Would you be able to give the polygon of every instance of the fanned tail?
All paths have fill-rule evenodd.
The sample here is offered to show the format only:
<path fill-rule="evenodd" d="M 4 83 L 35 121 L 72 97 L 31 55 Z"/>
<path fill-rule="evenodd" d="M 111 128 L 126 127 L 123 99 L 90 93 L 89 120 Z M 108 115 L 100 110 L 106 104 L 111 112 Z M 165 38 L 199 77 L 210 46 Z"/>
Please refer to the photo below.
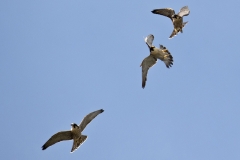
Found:
<path fill-rule="evenodd" d="M 71 151 L 72 154 L 78 147 L 79 149 L 79 147 L 87 138 L 87 136 L 85 135 L 81 135 L 80 138 L 76 139 L 78 140 L 73 140 L 73 145 Z"/>

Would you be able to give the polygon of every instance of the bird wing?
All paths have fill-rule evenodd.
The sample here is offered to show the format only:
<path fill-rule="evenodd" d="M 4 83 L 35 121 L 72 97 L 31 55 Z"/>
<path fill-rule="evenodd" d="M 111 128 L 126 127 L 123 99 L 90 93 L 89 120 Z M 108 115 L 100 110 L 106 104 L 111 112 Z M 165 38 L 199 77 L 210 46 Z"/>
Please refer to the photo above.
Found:
<path fill-rule="evenodd" d="M 76 139 L 78 140 L 73 140 L 73 145 L 71 150 L 71 154 L 73 152 L 80 147 L 80 146 L 87 138 L 87 136 L 85 135 L 81 135 L 80 138 Z"/>
<path fill-rule="evenodd" d="M 141 64 L 140 67 L 142 67 L 142 88 L 144 88 L 146 84 L 147 79 L 147 75 L 149 68 L 153 66 L 157 61 L 158 60 L 151 55 L 150 55 L 144 59 Z"/>
<path fill-rule="evenodd" d="M 164 62 L 167 68 L 171 67 L 173 64 L 173 58 L 171 54 L 165 46 L 161 45 L 160 44 L 160 49 L 162 51 L 158 53 L 162 54 L 158 56 L 160 57 L 164 57 L 162 58 L 158 58 L 160 59 Z"/>
<path fill-rule="evenodd" d="M 151 34 L 149 34 L 145 39 L 145 41 L 149 48 L 153 47 L 152 46 L 152 43 L 154 39 L 154 36 Z"/>
<path fill-rule="evenodd" d="M 173 9 L 169 8 L 165 8 L 161 9 L 155 9 L 151 11 L 152 13 L 162 15 L 170 18 L 171 19 L 172 19 L 172 15 L 176 14 L 175 13 L 175 11 Z"/>
<path fill-rule="evenodd" d="M 105 111 L 102 109 L 99 110 L 95 111 L 91 113 L 90 113 L 86 116 L 84 118 L 80 124 L 79 126 L 80 130 L 81 133 L 89 123 L 99 114 Z"/>
<path fill-rule="evenodd" d="M 186 16 L 190 14 L 190 10 L 189 10 L 188 6 L 185 6 L 181 8 L 178 14 L 180 17 Z"/>
<path fill-rule="evenodd" d="M 162 50 L 167 48 L 162 45 L 160 45 L 160 49 Z"/>
<path fill-rule="evenodd" d="M 59 132 L 55 134 L 42 146 L 42 150 L 44 150 L 50 146 L 58 142 L 66 140 L 70 140 L 73 139 L 73 136 L 71 131 L 62 131 L 60 132 Z"/>

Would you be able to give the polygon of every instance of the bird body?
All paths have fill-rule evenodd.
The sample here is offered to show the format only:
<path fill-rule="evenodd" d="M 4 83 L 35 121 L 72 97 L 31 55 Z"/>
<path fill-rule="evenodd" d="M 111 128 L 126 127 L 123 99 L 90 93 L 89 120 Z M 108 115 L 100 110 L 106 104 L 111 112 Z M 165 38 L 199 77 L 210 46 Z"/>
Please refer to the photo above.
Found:
<path fill-rule="evenodd" d="M 176 19 L 175 17 L 172 19 L 173 23 L 174 29 L 178 31 L 182 31 L 183 24 L 183 20 L 180 16 L 176 16 Z"/>
<path fill-rule="evenodd" d="M 152 55 L 154 57 L 163 61 L 166 59 L 166 55 L 169 53 L 166 53 L 166 50 L 162 50 L 159 48 L 154 47 L 152 51 L 150 51 L 150 55 Z"/>
<path fill-rule="evenodd" d="M 81 131 L 78 125 L 74 123 L 70 125 L 72 125 L 71 131 L 73 136 L 73 145 L 71 151 L 72 152 L 80 146 L 80 144 L 84 142 L 87 138 L 87 136 L 83 135 L 81 135 Z"/>
<path fill-rule="evenodd" d="M 74 137 L 79 138 L 81 136 L 81 132 L 79 126 L 77 124 L 73 123 L 71 124 L 72 128 L 71 126 L 71 131 L 74 136 Z"/>

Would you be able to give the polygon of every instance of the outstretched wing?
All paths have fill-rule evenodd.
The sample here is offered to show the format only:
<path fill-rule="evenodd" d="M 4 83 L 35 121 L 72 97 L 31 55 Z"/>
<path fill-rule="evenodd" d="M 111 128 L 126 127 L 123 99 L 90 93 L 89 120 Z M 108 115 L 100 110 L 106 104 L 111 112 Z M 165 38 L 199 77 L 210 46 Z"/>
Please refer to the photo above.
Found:
<path fill-rule="evenodd" d="M 162 15 L 170 18 L 171 20 L 172 18 L 172 16 L 175 15 L 175 11 L 173 9 L 169 8 L 165 8 L 161 9 L 153 9 L 155 10 L 151 11 L 152 13 Z"/>
<path fill-rule="evenodd" d="M 149 34 L 145 39 L 146 44 L 148 45 L 149 49 L 152 47 L 152 43 L 154 39 L 154 36 L 151 34 Z"/>
<path fill-rule="evenodd" d="M 73 136 L 71 131 L 62 131 L 60 132 L 59 132 L 55 134 L 42 146 L 42 150 L 44 150 L 50 146 L 58 142 L 66 140 L 70 140 L 73 139 Z"/>
<path fill-rule="evenodd" d="M 90 113 L 86 116 L 84 118 L 80 124 L 79 126 L 80 130 L 81 133 L 89 123 L 99 114 L 105 111 L 102 109 L 99 110 L 95 111 L 91 113 Z"/>
<path fill-rule="evenodd" d="M 173 64 L 173 58 L 171 54 L 165 46 L 161 45 L 160 44 L 160 48 L 162 52 L 160 53 L 164 55 L 160 57 L 163 57 L 163 59 L 161 59 L 165 64 L 167 68 L 171 67 Z"/>
<path fill-rule="evenodd" d="M 150 55 L 144 59 L 141 64 L 140 67 L 142 67 L 142 88 L 145 88 L 146 83 L 147 79 L 147 74 L 150 67 L 151 67 L 156 63 L 157 59 L 151 55 Z"/>
<path fill-rule="evenodd" d="M 181 8 L 178 14 L 180 17 L 186 16 L 190 14 L 190 10 L 189 10 L 188 6 L 185 6 Z"/>
<path fill-rule="evenodd" d="M 73 145 L 71 151 L 72 154 L 76 149 L 78 149 L 83 142 L 87 139 L 87 136 L 85 135 L 81 135 L 80 138 L 76 139 L 78 140 L 73 140 Z"/>

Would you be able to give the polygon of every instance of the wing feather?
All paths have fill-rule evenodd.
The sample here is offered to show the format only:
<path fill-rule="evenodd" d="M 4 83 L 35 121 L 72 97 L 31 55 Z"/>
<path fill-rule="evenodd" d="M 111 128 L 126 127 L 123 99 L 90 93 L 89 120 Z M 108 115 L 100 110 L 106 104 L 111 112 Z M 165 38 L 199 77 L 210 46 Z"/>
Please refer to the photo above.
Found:
<path fill-rule="evenodd" d="M 165 46 L 161 45 L 160 44 L 160 48 L 162 52 L 160 53 L 164 55 L 160 56 L 164 58 L 162 59 L 161 59 L 165 64 L 167 68 L 172 67 L 173 63 L 173 58 L 171 54 Z"/>
<path fill-rule="evenodd" d="M 175 11 L 173 9 L 169 8 L 164 8 L 162 9 L 155 9 L 151 11 L 152 13 L 162 15 L 170 18 L 171 19 L 172 19 L 172 15 L 175 15 Z"/>
<path fill-rule="evenodd" d="M 50 146 L 58 142 L 66 140 L 72 140 L 73 138 L 72 132 L 70 131 L 62 131 L 60 132 L 59 132 L 55 134 L 42 146 L 42 150 L 44 150 Z"/>
<path fill-rule="evenodd" d="M 146 44 L 148 45 L 149 49 L 152 47 L 152 43 L 154 39 L 154 36 L 151 34 L 149 34 L 145 39 Z"/>
<path fill-rule="evenodd" d="M 144 59 L 141 64 L 140 67 L 142 67 L 142 88 L 144 88 L 146 84 L 147 79 L 147 75 L 149 68 L 153 66 L 157 61 L 158 60 L 151 55 L 150 55 Z"/>
<path fill-rule="evenodd" d="M 188 6 L 185 6 L 181 8 L 178 14 L 180 17 L 186 16 L 190 14 L 190 10 L 189 10 Z"/>
<path fill-rule="evenodd" d="M 167 48 L 162 45 L 160 45 L 160 49 L 162 50 Z"/>
<path fill-rule="evenodd" d="M 86 115 L 82 121 L 79 126 L 80 130 L 81 133 L 89 123 L 99 114 L 105 111 L 102 109 L 89 113 L 87 116 Z"/>

